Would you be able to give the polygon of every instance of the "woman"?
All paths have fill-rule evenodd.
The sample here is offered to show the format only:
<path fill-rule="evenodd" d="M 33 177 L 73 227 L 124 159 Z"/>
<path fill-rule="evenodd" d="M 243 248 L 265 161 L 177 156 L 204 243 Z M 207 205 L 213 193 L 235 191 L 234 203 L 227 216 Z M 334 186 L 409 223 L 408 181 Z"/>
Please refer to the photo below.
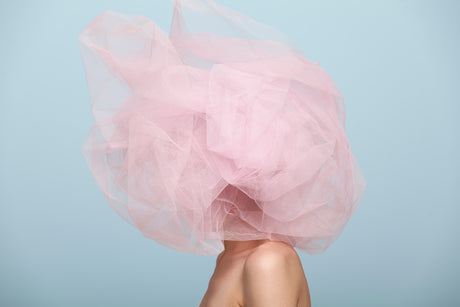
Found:
<path fill-rule="evenodd" d="M 206 255 L 218 255 L 216 267 L 201 306 L 302 307 L 310 305 L 308 285 L 299 259 L 294 248 L 309 254 L 323 253 L 339 236 L 361 199 L 366 183 L 351 152 L 345 131 L 345 109 L 343 97 L 327 72 L 319 65 L 306 59 L 299 47 L 280 31 L 208 0 L 175 0 L 173 18 L 169 35 L 145 17 L 120 13 L 108 10 L 89 23 L 79 37 L 79 41 L 92 102 L 91 106 L 96 122 L 82 147 L 82 151 L 94 176 L 110 204 L 126 221 L 139 228 L 145 237 L 178 251 Z"/>
<path fill-rule="evenodd" d="M 300 260 L 295 250 L 289 244 L 279 241 L 266 240 L 240 241 L 224 241 L 225 249 L 217 258 L 214 272 L 209 282 L 208 289 L 203 298 L 200 307 L 228 307 L 232 306 L 269 307 L 311 307 L 309 289 Z"/>

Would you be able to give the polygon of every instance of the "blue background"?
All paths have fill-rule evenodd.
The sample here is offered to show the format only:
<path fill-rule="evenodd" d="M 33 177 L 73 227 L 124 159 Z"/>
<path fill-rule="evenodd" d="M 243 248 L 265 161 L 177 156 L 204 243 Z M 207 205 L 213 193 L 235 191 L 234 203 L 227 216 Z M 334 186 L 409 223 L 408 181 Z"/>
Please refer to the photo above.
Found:
<path fill-rule="evenodd" d="M 322 254 L 313 256 L 299 252 L 309 284 L 313 307 L 344 306 L 460 306 L 459 226 L 460 206 L 459 144 L 460 28 L 460 5 L 458 1 L 312 1 L 224 0 L 216 2 L 283 31 L 296 41 L 311 61 L 318 61 L 327 70 L 344 96 L 347 109 L 347 130 L 352 150 L 367 181 L 367 189 L 361 203 L 338 240 Z M 153 20 L 167 32 L 174 7 L 169 0 L 91 1 L 44 1 L 5 1 L 1 7 L 0 146 L 0 306 L 112 306 L 198 306 L 214 268 L 215 257 L 176 252 L 142 236 L 138 230 L 122 220 L 108 204 L 85 163 L 80 148 L 92 122 L 89 96 L 77 38 L 88 22 L 107 9 L 144 16 Z"/>

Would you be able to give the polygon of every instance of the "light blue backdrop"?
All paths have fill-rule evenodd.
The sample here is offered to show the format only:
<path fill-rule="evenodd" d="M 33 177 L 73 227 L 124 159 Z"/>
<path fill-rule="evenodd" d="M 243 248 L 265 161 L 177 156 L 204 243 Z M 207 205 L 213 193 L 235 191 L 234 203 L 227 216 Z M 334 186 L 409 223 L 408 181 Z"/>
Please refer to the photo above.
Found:
<path fill-rule="evenodd" d="M 460 306 L 459 228 L 460 204 L 459 146 L 460 28 L 460 6 L 458 1 L 404 1 L 216 0 L 221 4 L 282 30 L 296 40 L 310 60 L 317 61 L 328 71 L 344 96 L 347 109 L 347 131 L 353 152 L 369 184 L 361 203 L 340 237 L 324 254 L 312 256 L 299 252 L 309 283 L 313 307 L 352 306 Z M 77 39 L 88 22 L 107 9 L 149 17 L 168 32 L 173 6 L 169 0 L 91 1 L 48 1 L 5 1 L 0 10 L 1 23 L 0 128 L 0 306 L 66 307 L 95 306 L 198 306 L 214 268 L 215 256 L 203 256 L 176 252 L 144 237 L 110 208 L 80 153 L 80 147 L 93 121 L 90 111 L 90 101 Z"/>

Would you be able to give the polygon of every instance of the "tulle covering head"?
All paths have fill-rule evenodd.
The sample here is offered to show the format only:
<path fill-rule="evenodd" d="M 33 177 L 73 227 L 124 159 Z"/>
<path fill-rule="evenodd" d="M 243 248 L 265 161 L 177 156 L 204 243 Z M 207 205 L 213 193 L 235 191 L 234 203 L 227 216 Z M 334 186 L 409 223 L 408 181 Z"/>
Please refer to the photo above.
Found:
<path fill-rule="evenodd" d="M 327 72 L 317 63 L 309 61 L 300 49 L 290 38 L 273 27 L 255 21 L 235 11 L 208 0 L 173 0 L 173 14 L 169 33 L 165 33 L 154 21 L 144 17 L 107 10 L 90 22 L 78 38 L 95 121 L 81 148 L 89 168 L 112 208 L 129 223 L 138 228 L 144 236 L 177 251 L 206 255 L 218 254 L 224 249 L 223 240 L 250 240 L 267 239 L 284 242 L 308 254 L 321 254 L 337 239 L 361 200 L 366 182 L 351 152 L 345 131 L 345 107 L 343 97 Z"/>

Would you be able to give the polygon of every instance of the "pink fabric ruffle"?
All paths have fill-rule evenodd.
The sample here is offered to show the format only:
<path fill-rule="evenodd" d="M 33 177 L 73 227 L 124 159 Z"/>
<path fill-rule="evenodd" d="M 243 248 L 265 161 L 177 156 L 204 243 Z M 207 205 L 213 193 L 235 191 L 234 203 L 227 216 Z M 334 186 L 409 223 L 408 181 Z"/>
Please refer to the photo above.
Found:
<path fill-rule="evenodd" d="M 138 228 L 144 236 L 175 250 L 206 255 L 219 254 L 223 249 L 223 240 L 244 240 L 267 239 L 283 241 L 306 253 L 317 254 L 324 251 L 337 239 L 361 200 L 366 182 L 351 152 L 345 131 L 345 107 L 343 97 L 327 72 L 316 63 L 309 61 L 293 41 L 275 28 L 257 22 L 239 13 L 207 0 L 174 0 L 174 11 L 169 35 L 147 18 L 107 10 L 90 22 L 78 38 L 91 100 L 91 107 L 95 121 L 81 149 L 92 173 L 113 209 L 128 222 Z"/>

